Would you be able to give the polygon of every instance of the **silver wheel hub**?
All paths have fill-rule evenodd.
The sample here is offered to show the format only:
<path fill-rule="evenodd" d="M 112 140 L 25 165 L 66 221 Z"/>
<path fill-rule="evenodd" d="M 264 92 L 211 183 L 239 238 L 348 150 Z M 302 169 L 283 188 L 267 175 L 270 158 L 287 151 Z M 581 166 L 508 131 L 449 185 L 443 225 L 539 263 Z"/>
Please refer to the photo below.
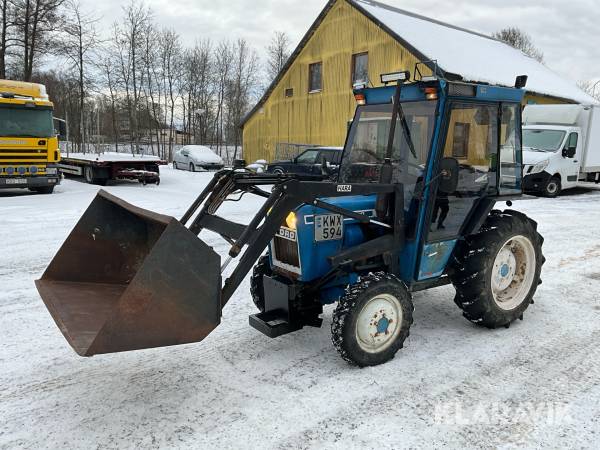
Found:
<path fill-rule="evenodd" d="M 536 260 L 535 251 L 533 245 L 529 239 L 523 236 L 515 236 L 505 243 L 499 252 L 495 259 L 492 273 L 492 290 L 495 302 L 501 309 L 508 310 L 512 310 L 518 307 L 525 301 L 533 284 L 536 270 Z"/>
<path fill-rule="evenodd" d="M 400 333 L 403 316 L 401 306 L 398 300 L 395 296 L 388 294 L 380 294 L 369 300 L 360 313 L 356 325 L 356 340 L 363 351 L 370 353 L 378 353 L 383 351 L 390 347 L 396 339 Z"/>

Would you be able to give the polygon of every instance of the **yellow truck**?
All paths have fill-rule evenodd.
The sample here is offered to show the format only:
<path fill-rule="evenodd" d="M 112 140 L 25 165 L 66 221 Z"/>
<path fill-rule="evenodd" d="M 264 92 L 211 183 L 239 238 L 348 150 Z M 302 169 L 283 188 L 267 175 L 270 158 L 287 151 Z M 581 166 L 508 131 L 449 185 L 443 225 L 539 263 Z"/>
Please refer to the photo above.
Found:
<path fill-rule="evenodd" d="M 53 111 L 54 107 L 48 96 L 44 85 L 39 84 L 6 80 L 0 80 L 0 189 L 25 188 L 35 192 L 50 194 L 60 182 L 60 173 L 57 165 L 60 159 L 57 133 L 54 126 Z M 64 134 L 64 122 L 57 122 L 60 136 Z"/>

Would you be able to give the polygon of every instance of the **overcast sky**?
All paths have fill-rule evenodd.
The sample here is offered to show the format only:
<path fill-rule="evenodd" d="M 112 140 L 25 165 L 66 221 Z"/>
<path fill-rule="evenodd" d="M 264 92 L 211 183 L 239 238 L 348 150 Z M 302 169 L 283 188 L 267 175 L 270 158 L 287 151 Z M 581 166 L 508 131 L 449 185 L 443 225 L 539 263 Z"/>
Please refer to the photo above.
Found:
<path fill-rule="evenodd" d="M 575 80 L 600 79 L 600 0 L 463 0 L 442 1 L 438 0 L 384 0 L 385 3 L 464 27 L 488 34 L 507 26 L 518 26 L 529 33 L 538 47 L 544 52 L 546 64 L 556 71 Z M 286 31 L 296 45 L 325 5 L 325 0 L 145 0 L 154 12 L 156 23 L 178 30 L 185 44 L 207 37 L 216 39 L 244 37 L 262 54 L 274 30 Z M 102 25 L 108 27 L 121 16 L 123 2 L 118 0 L 81 0 L 85 8 L 102 16 Z"/>

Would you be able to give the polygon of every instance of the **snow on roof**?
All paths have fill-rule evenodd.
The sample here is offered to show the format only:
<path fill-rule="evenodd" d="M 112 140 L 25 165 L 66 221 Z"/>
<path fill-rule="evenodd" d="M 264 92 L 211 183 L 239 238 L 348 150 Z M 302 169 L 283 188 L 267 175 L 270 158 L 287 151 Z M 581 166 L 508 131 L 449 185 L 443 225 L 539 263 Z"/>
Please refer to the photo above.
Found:
<path fill-rule="evenodd" d="M 580 89 L 573 83 L 565 79 L 534 59 L 506 44 L 490 37 L 369 0 L 347 0 L 352 4 L 380 23 L 398 38 L 420 53 L 425 60 L 437 60 L 439 68 L 448 73 L 460 75 L 466 81 L 487 83 L 506 86 L 514 86 L 516 76 L 529 75 L 527 87 L 528 91 L 574 101 L 585 104 L 599 103 Z"/>

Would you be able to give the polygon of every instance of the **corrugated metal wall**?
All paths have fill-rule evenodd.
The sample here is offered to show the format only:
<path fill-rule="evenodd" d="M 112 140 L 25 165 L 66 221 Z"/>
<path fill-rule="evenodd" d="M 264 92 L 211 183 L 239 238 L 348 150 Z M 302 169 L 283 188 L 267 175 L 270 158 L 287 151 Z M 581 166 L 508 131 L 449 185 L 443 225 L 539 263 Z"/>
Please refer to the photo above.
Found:
<path fill-rule="evenodd" d="M 345 140 L 348 121 L 353 118 L 355 107 L 351 86 L 352 55 L 364 52 L 369 52 L 369 77 L 374 86 L 380 86 L 380 74 L 403 70 L 413 71 L 418 59 L 366 17 L 343 0 L 338 0 L 283 78 L 263 106 L 245 124 L 243 133 L 244 157 L 248 162 L 264 159 L 273 161 L 277 143 L 314 144 L 333 146 L 342 146 Z M 308 93 L 309 64 L 323 62 L 323 91 L 318 93 Z M 543 103 L 549 102 L 558 103 L 548 97 L 529 96 L 525 99 Z M 293 88 L 293 97 L 285 98 L 285 89 Z"/>
<path fill-rule="evenodd" d="M 277 143 L 319 144 L 333 146 L 343 146 L 345 139 L 348 121 L 353 118 L 355 107 L 351 86 L 352 55 L 369 51 L 369 77 L 374 85 L 378 87 L 380 74 L 400 70 L 413 70 L 418 60 L 386 33 L 343 0 L 338 0 L 306 46 L 263 106 L 244 126 L 244 157 L 248 162 L 260 159 L 272 160 Z M 323 61 L 323 92 L 308 94 L 309 64 Z M 290 98 L 284 97 L 287 88 L 293 88 L 295 94 Z"/>

